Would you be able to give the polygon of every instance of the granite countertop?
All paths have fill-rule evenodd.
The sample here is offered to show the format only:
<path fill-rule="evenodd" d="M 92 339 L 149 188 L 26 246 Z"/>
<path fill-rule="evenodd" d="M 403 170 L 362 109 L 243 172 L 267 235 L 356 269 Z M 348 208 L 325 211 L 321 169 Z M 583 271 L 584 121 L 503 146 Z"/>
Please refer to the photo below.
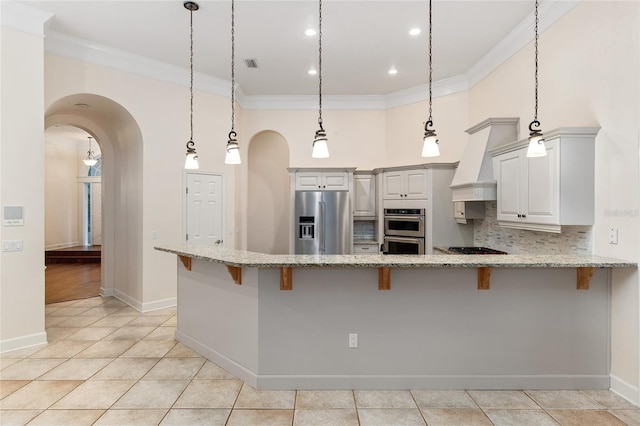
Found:
<path fill-rule="evenodd" d="M 551 268 L 588 267 L 637 267 L 637 263 L 618 259 L 593 256 L 563 255 L 492 255 L 472 256 L 444 254 L 438 255 L 273 255 L 219 247 L 184 243 L 178 244 L 160 244 L 155 246 L 156 250 L 231 266 L 272 268 L 279 267 L 335 267 L 358 268 L 384 267 L 393 268 L 466 268 L 479 267 L 516 268 L 535 268 L 540 267 Z"/>

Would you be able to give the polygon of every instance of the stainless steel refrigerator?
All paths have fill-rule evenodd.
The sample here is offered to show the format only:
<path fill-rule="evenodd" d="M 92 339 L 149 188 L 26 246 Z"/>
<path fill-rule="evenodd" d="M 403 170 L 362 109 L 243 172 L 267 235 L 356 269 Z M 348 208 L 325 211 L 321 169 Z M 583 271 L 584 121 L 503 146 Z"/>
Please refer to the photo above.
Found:
<path fill-rule="evenodd" d="M 349 193 L 345 191 L 295 191 L 295 254 L 351 254 L 351 227 Z"/>

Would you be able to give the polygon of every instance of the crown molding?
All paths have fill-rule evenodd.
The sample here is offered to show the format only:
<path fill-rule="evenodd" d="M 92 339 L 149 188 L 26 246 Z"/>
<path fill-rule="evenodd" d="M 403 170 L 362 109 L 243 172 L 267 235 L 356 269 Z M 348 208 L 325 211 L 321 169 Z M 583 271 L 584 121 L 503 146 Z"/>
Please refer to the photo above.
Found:
<path fill-rule="evenodd" d="M 188 87 L 190 82 L 189 70 L 184 68 L 96 43 L 56 32 L 50 30 L 45 40 L 45 51 L 52 53 L 69 57 L 83 61 L 126 72 Z M 200 90 L 222 96 L 230 97 L 231 85 L 229 81 L 194 71 L 194 89 Z"/>
<path fill-rule="evenodd" d="M 45 40 L 45 50 L 52 53 L 70 57 L 87 62 L 188 87 L 189 83 L 189 70 L 184 68 L 52 31 L 48 31 Z M 525 46 L 533 40 L 534 16 L 530 15 L 525 18 L 503 39 L 465 73 L 434 82 L 432 88 L 433 97 L 436 98 L 467 91 Z M 382 95 L 325 95 L 323 105 L 324 109 L 345 110 L 356 109 L 371 110 L 392 108 L 428 100 L 428 86 L 426 84 Z M 241 87 L 236 85 L 236 99 L 241 108 L 248 110 L 310 110 L 317 109 L 317 95 L 245 95 Z M 22 9 L 29 9 L 29 13 L 36 16 L 35 21 L 43 23 L 39 31 L 41 35 L 53 15 L 32 7 L 25 6 L 12 1 L 2 0 L 2 25 L 5 26 L 5 8 L 9 11 L 7 21 L 23 21 L 36 29 L 38 25 L 33 24 Z M 541 33 L 576 6 L 582 0 L 548 0 L 540 2 L 539 17 L 539 28 Z M 231 85 L 229 81 L 196 72 L 194 72 L 194 88 L 224 97 L 230 98 Z"/>
<path fill-rule="evenodd" d="M 54 15 L 53 13 L 29 6 L 10 0 L 2 0 L 0 3 L 0 26 L 9 28 L 41 37 L 45 37 L 45 32 Z"/>
<path fill-rule="evenodd" d="M 314 110 L 318 109 L 318 95 L 294 95 L 264 96 L 250 95 L 244 97 L 243 101 L 242 108 L 246 110 Z M 330 110 L 373 110 L 386 108 L 386 97 L 382 95 L 359 96 L 337 95 L 323 95 L 323 109 Z"/>
<path fill-rule="evenodd" d="M 469 82 L 469 88 L 474 86 L 534 39 L 534 16 L 531 14 L 524 19 L 486 54 L 467 71 L 466 75 Z M 543 32 L 582 1 L 580 0 L 549 0 L 540 2 L 539 15 L 539 34 Z"/>

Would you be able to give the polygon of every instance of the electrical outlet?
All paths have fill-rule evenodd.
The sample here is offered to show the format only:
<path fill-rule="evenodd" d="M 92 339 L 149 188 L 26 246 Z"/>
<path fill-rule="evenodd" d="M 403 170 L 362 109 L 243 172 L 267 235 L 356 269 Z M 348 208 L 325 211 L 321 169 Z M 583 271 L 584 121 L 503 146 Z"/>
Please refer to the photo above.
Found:
<path fill-rule="evenodd" d="M 151 234 L 151 237 L 153 240 L 158 239 L 158 232 L 154 230 L 153 230 Z"/>
<path fill-rule="evenodd" d="M 358 334 L 356 333 L 350 333 L 348 337 L 348 344 L 349 348 L 358 348 Z"/>
<path fill-rule="evenodd" d="M 618 229 L 616 228 L 610 228 L 609 233 L 609 244 L 618 244 Z"/>

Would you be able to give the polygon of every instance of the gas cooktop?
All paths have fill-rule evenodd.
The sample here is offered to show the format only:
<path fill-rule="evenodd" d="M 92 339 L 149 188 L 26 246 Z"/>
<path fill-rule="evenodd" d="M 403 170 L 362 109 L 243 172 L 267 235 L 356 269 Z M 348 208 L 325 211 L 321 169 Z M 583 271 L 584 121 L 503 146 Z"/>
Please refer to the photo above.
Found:
<path fill-rule="evenodd" d="M 495 250 L 490 248 L 482 247 L 449 247 L 448 250 L 455 253 L 462 254 L 507 254 L 506 252 Z"/>

